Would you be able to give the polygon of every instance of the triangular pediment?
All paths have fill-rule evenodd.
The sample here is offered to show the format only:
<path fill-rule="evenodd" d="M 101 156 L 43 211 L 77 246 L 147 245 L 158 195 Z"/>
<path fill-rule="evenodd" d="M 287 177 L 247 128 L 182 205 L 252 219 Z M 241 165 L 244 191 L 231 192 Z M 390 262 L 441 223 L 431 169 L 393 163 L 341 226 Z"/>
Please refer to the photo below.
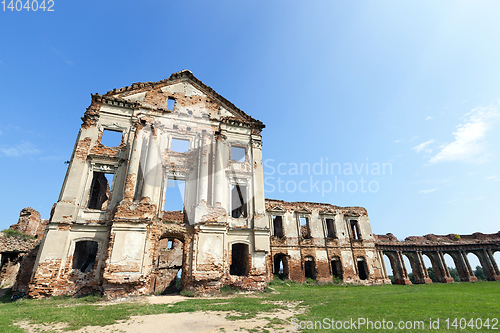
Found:
<path fill-rule="evenodd" d="M 287 211 L 281 205 L 277 204 L 273 205 L 271 205 L 267 210 L 271 212 L 281 213 L 285 213 Z"/>
<path fill-rule="evenodd" d="M 187 114 L 191 114 L 199 112 L 199 116 L 206 116 L 226 122 L 232 125 L 236 124 L 261 129 L 265 127 L 263 123 L 251 117 L 237 107 L 194 76 L 189 70 L 184 70 L 173 74 L 169 78 L 156 82 L 147 82 L 135 83 L 129 86 L 109 91 L 101 97 L 108 99 L 111 98 L 115 100 L 122 101 L 132 104 L 139 107 L 167 112 L 181 111 Z M 178 106 L 171 111 L 169 107 L 169 98 L 178 101 Z"/>

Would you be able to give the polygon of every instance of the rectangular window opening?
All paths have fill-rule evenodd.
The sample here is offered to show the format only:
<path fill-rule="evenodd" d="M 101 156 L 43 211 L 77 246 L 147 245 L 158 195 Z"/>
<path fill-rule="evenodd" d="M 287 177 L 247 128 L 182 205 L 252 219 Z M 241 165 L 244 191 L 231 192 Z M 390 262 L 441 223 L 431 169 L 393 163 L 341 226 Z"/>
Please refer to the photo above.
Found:
<path fill-rule="evenodd" d="M 181 139 L 172 139 L 171 143 L 171 147 L 170 150 L 181 153 L 185 153 L 189 151 L 189 140 Z"/>
<path fill-rule="evenodd" d="M 283 216 L 273 216 L 274 235 L 275 237 L 279 238 L 283 238 L 284 234 L 283 230 L 282 217 Z"/>
<path fill-rule="evenodd" d="M 168 239 L 167 249 L 174 249 L 174 240 L 172 239 Z"/>
<path fill-rule="evenodd" d="M 185 180 L 168 179 L 165 190 L 165 194 L 164 211 L 179 211 L 183 212 L 184 208 L 184 204 L 185 186 L 186 184 Z"/>
<path fill-rule="evenodd" d="M 173 97 L 169 97 L 168 99 L 167 106 L 167 110 L 173 111 L 175 106 L 175 102 L 176 102 L 174 98 Z"/>
<path fill-rule="evenodd" d="M 232 160 L 240 162 L 244 162 L 246 158 L 246 149 L 243 147 L 235 146 L 231 146 L 231 160 Z"/>
<path fill-rule="evenodd" d="M 300 220 L 300 233 L 302 238 L 307 239 L 311 238 L 309 220 L 309 218 L 303 216 L 299 218 Z"/>
<path fill-rule="evenodd" d="M 121 131 L 112 130 L 104 129 L 101 139 L 100 143 L 108 147 L 116 147 L 120 145 L 122 140 L 123 134 Z"/>
<path fill-rule="evenodd" d="M 334 225 L 334 220 L 332 219 L 326 219 L 327 233 L 327 238 L 336 238 L 335 234 Z"/>
<path fill-rule="evenodd" d="M 233 185 L 231 191 L 231 207 L 232 211 L 231 216 L 234 218 L 247 218 L 247 190 L 246 186 L 242 185 Z"/>
<path fill-rule="evenodd" d="M 80 241 L 75 244 L 75 249 L 73 257 L 73 264 L 72 268 L 77 269 L 84 273 L 91 271 L 94 267 L 98 249 L 98 243 L 94 241 Z"/>
<path fill-rule="evenodd" d="M 243 276 L 248 275 L 249 271 L 249 248 L 247 244 L 240 243 L 232 244 L 231 251 L 231 256 L 230 275 Z"/>
<path fill-rule="evenodd" d="M 88 208 L 102 210 L 106 210 L 110 201 L 112 185 L 114 175 L 113 173 L 93 172 L 93 177 L 90 191 L 90 195 L 88 204 Z"/>
<path fill-rule="evenodd" d="M 351 238 L 357 240 L 361 240 L 361 235 L 359 229 L 358 224 L 356 220 L 352 220 L 350 221 L 351 231 Z"/>

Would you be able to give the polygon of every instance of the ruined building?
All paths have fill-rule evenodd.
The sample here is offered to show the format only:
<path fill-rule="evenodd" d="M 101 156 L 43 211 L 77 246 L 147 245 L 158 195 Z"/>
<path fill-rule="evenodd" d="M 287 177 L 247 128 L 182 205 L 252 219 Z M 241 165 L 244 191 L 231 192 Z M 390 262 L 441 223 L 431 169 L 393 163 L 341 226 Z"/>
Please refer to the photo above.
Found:
<path fill-rule="evenodd" d="M 301 283 L 308 278 L 327 282 L 336 277 L 347 283 L 379 284 L 390 283 L 383 261 L 384 249 L 380 249 L 376 237 L 372 232 L 366 210 L 359 207 L 340 207 L 328 204 L 265 200 L 264 193 L 261 132 L 265 125 L 248 115 L 196 78 L 190 71 L 184 70 L 158 82 L 138 83 L 100 95 L 95 94 L 83 117 L 80 129 L 59 198 L 53 209 L 41 243 L 31 261 L 32 271 L 23 274 L 24 284 L 18 284 L 32 297 L 99 292 L 112 297 L 128 294 L 144 294 L 163 291 L 173 286 L 179 273 L 183 288 L 201 293 L 217 290 L 226 285 L 252 290 L 262 290 L 275 274 Z"/>

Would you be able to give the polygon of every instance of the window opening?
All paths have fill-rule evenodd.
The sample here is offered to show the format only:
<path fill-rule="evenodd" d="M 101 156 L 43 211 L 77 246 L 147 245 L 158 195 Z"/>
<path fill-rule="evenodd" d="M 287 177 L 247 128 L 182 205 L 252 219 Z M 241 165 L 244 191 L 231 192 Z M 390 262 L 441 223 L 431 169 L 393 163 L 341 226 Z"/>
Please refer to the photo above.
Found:
<path fill-rule="evenodd" d="M 231 216 L 234 218 L 247 218 L 247 191 L 246 186 L 242 185 L 233 185 L 231 191 L 231 199 L 232 207 L 231 205 L 232 211 Z"/>
<path fill-rule="evenodd" d="M 309 218 L 307 217 L 300 217 L 300 233 L 302 238 L 307 239 L 311 238 L 310 231 Z"/>
<path fill-rule="evenodd" d="M 100 143 L 102 144 L 109 147 L 116 147 L 120 145 L 122 140 L 123 132 L 119 131 L 104 129 L 103 132 Z"/>
<path fill-rule="evenodd" d="M 165 197 L 164 207 L 163 211 L 183 211 L 184 209 L 185 182 L 185 180 L 168 179 L 166 185 L 164 199 Z"/>
<path fill-rule="evenodd" d="M 313 257 L 308 256 L 308 257 L 305 258 L 304 267 L 305 273 L 305 277 L 308 278 L 315 280 L 315 262 Z"/>
<path fill-rule="evenodd" d="M 335 234 L 334 225 L 334 221 L 335 220 L 327 218 L 329 219 L 326 219 L 327 233 L 327 237 L 330 238 L 336 238 Z"/>
<path fill-rule="evenodd" d="M 173 239 L 168 239 L 167 245 L 167 249 L 174 249 L 174 243 Z"/>
<path fill-rule="evenodd" d="M 246 158 L 246 149 L 243 147 L 235 146 L 231 146 L 231 160 L 232 160 L 240 162 L 244 162 Z"/>
<path fill-rule="evenodd" d="M 337 257 L 336 257 L 332 260 L 331 264 L 332 270 L 332 274 L 333 276 L 341 279 L 343 278 L 342 267 L 340 259 Z"/>
<path fill-rule="evenodd" d="M 231 275 L 244 276 L 248 275 L 249 267 L 249 254 L 248 245 L 240 243 L 232 244 L 230 273 Z"/>
<path fill-rule="evenodd" d="M 189 151 L 189 140 L 181 139 L 172 139 L 171 143 L 171 147 L 170 150 L 181 153 L 185 153 Z"/>
<path fill-rule="evenodd" d="M 279 279 L 284 279 L 288 278 L 289 273 L 288 272 L 288 264 L 286 256 L 283 254 L 276 254 L 274 257 L 274 275 L 278 275 Z"/>
<path fill-rule="evenodd" d="M 361 238 L 361 236 L 359 230 L 358 224 L 356 220 L 352 220 L 350 221 L 351 231 L 351 238 L 356 240 L 360 240 Z"/>
<path fill-rule="evenodd" d="M 368 273 L 366 263 L 363 258 L 358 258 L 358 263 L 357 261 L 358 267 L 358 273 L 359 277 L 361 280 L 365 280 L 368 279 Z"/>
<path fill-rule="evenodd" d="M 168 99 L 167 106 L 167 110 L 173 111 L 175 106 L 175 102 L 176 102 L 174 98 L 170 97 Z"/>
<path fill-rule="evenodd" d="M 90 193 L 90 196 L 88 204 L 88 208 L 92 209 L 105 210 L 108 208 L 111 192 L 112 185 L 114 174 L 110 173 L 96 172 L 94 170 Z"/>
<path fill-rule="evenodd" d="M 273 216 L 274 235 L 275 237 L 279 238 L 283 238 L 284 235 L 282 221 L 282 216 Z"/>
<path fill-rule="evenodd" d="M 77 269 L 84 273 L 91 271 L 94 267 L 97 254 L 98 247 L 98 243 L 94 241 L 80 241 L 75 244 L 75 249 L 73 257 L 73 269 Z"/>

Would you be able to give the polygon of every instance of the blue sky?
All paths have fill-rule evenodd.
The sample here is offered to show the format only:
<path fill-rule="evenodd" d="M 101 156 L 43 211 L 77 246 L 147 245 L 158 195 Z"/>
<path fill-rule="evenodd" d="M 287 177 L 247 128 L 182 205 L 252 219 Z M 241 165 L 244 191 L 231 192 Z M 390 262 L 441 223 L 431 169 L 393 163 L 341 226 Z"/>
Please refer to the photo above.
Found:
<path fill-rule="evenodd" d="M 43 218 L 48 218 L 51 206 L 57 199 L 80 125 L 80 119 L 90 102 L 90 93 L 101 93 L 136 82 L 161 80 L 182 69 L 189 69 L 201 80 L 249 114 L 267 124 L 263 134 L 267 197 L 292 201 L 318 201 L 344 206 L 367 207 L 373 231 L 378 234 L 393 233 L 400 239 L 412 235 L 484 232 L 499 232 L 500 200 L 500 130 L 500 26 L 498 1 L 114 1 L 55 1 L 54 12 L 0 11 L 0 111 L 0 185 L 1 229 L 17 222 L 20 209 L 30 206 L 40 211 Z M 302 164 L 303 173 L 295 171 Z"/>

